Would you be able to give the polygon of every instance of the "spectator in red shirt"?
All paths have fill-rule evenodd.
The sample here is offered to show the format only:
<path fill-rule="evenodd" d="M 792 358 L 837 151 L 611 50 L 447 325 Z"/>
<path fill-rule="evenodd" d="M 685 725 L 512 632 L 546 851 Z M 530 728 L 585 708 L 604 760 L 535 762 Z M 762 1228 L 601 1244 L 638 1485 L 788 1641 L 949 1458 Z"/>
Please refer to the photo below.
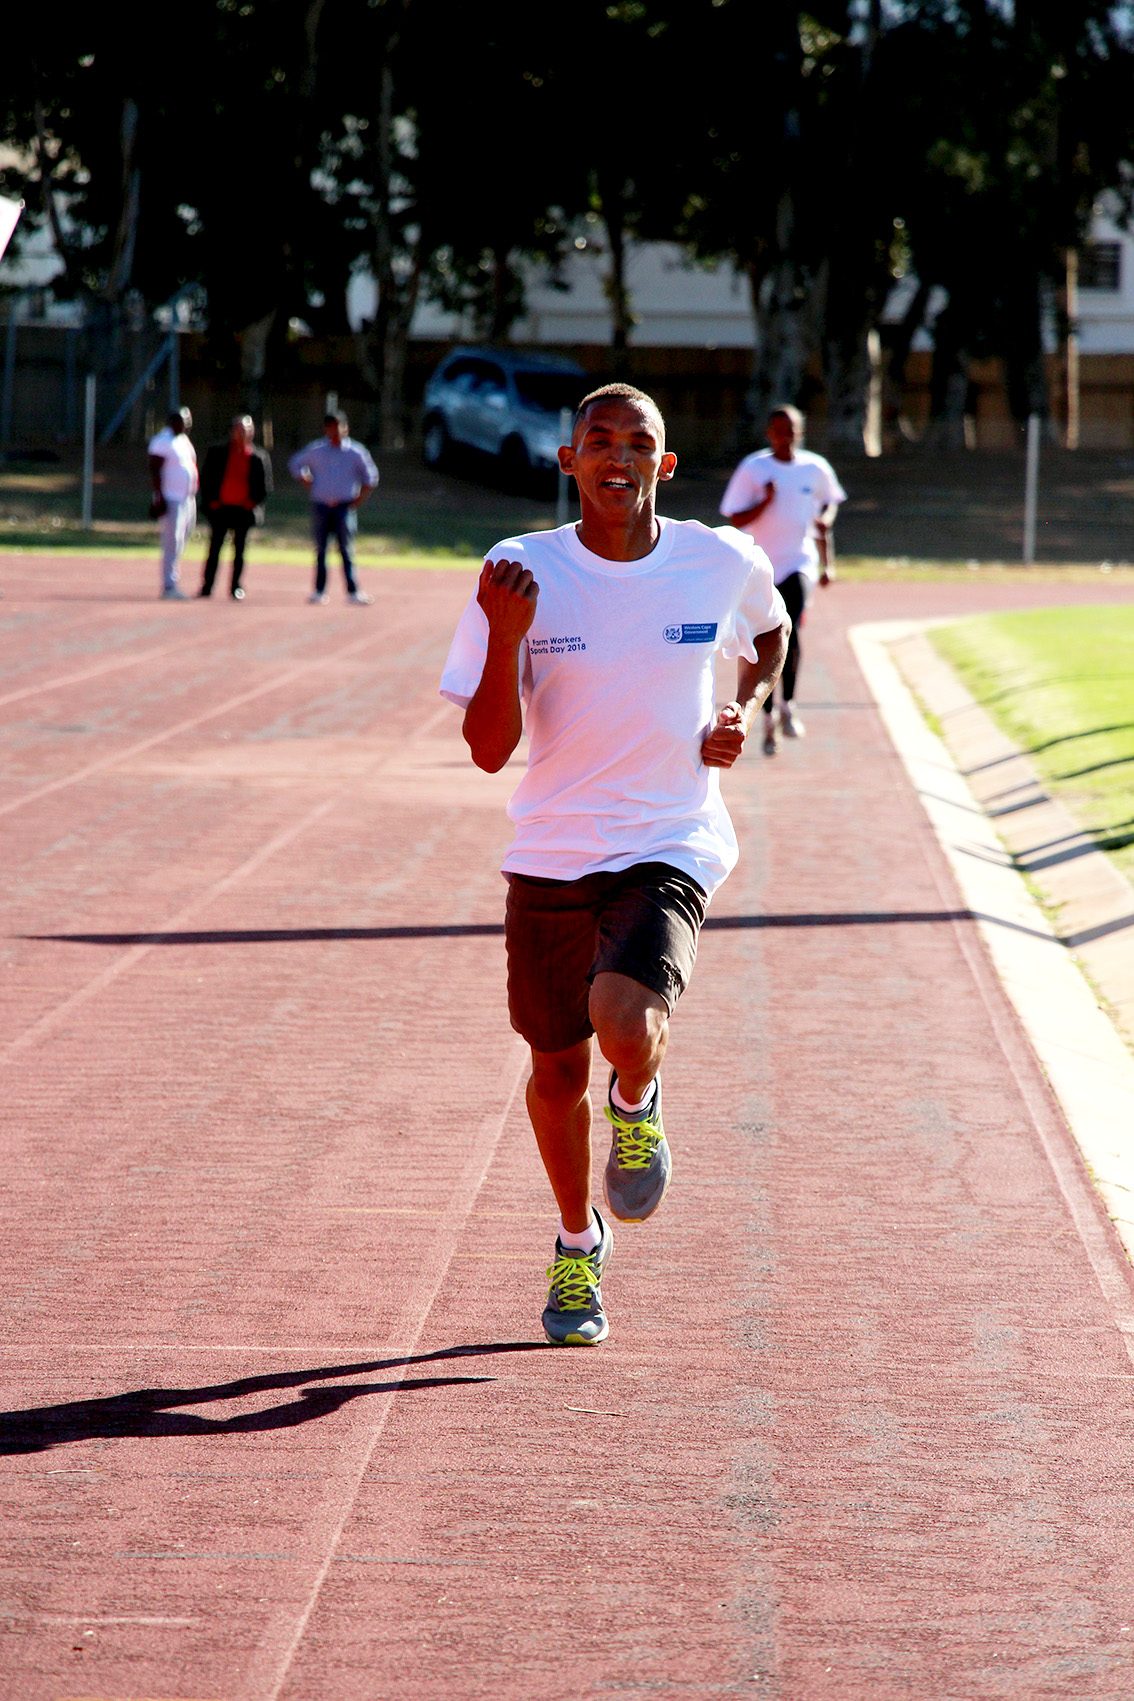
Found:
<path fill-rule="evenodd" d="M 207 451 L 201 474 L 200 499 L 212 532 L 199 597 L 211 596 L 225 538 L 231 530 L 234 549 L 230 595 L 240 601 L 246 595 L 241 585 L 246 537 L 251 526 L 263 523 L 265 498 L 272 489 L 272 467 L 267 451 L 254 446 L 254 422 L 249 415 L 239 415 L 234 418 L 228 442 L 211 446 Z"/>

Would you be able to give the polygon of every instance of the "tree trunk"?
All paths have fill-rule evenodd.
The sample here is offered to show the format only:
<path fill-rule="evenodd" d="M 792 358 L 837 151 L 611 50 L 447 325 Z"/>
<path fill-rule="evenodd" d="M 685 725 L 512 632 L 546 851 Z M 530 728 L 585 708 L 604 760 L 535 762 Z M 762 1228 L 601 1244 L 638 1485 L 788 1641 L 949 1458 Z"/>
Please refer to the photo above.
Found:
<path fill-rule="evenodd" d="M 629 374 L 629 337 L 634 322 L 625 274 L 626 240 L 625 211 L 629 184 L 622 178 L 610 179 L 603 177 L 599 181 L 599 190 L 610 258 L 610 269 L 604 281 L 604 290 L 610 306 L 612 331 L 611 338 L 614 377 L 625 380 Z"/>
<path fill-rule="evenodd" d="M 896 428 L 900 438 L 910 441 L 915 440 L 915 431 L 904 410 L 906 373 L 907 364 L 913 340 L 922 326 L 933 285 L 919 280 L 914 295 L 890 342 L 889 357 L 883 380 L 884 392 L 883 412 L 885 425 Z"/>
<path fill-rule="evenodd" d="M 259 426 L 262 422 L 263 402 L 263 382 L 266 370 L 268 341 L 277 316 L 277 309 L 272 309 L 268 314 L 247 326 L 238 333 L 240 353 L 241 407 L 247 409 Z"/>
<path fill-rule="evenodd" d="M 1005 378 L 1010 409 L 1015 420 L 1022 425 L 1033 412 L 1047 420 L 1050 413 L 1046 368 L 1041 329 L 1042 308 L 1040 279 L 1033 274 L 1018 277 L 1009 297 L 1011 306 L 1005 349 Z"/>
<path fill-rule="evenodd" d="M 34 108 L 37 144 L 37 161 L 41 198 L 51 231 L 54 248 L 63 268 L 68 287 L 75 295 L 84 293 L 84 285 L 78 256 L 65 239 L 55 194 L 51 160 L 47 149 L 46 118 L 42 102 L 37 98 Z"/>
<path fill-rule="evenodd" d="M 417 301 L 421 269 L 420 242 L 414 249 L 410 276 L 402 281 L 397 302 L 386 321 L 381 390 L 380 419 L 380 444 L 389 449 L 404 449 L 406 440 L 406 417 L 404 387 L 407 348 L 410 328 Z"/>
<path fill-rule="evenodd" d="M 488 340 L 496 345 L 508 341 L 511 326 L 516 316 L 517 295 L 516 280 L 510 262 L 511 249 L 506 246 L 494 246 L 492 251 L 491 302 L 487 323 Z"/>
<path fill-rule="evenodd" d="M 377 398 L 377 428 L 379 445 L 387 450 L 405 447 L 404 379 L 409 331 L 419 292 L 422 260 L 420 232 L 399 263 L 391 205 L 391 184 L 395 166 L 394 117 L 394 78 L 388 55 L 379 75 L 379 100 L 375 131 L 371 263 L 377 287 L 377 303 L 374 319 L 355 336 L 356 355 L 364 380 Z"/>
<path fill-rule="evenodd" d="M 783 196 L 777 221 L 778 237 L 776 257 L 770 267 L 753 260 L 747 267 L 755 322 L 755 350 L 750 381 L 745 398 L 743 424 L 748 439 L 759 439 L 771 408 L 781 404 L 797 404 L 802 396 L 807 364 L 814 347 L 816 317 L 826 287 L 825 269 L 813 275 L 790 252 L 792 213 L 789 196 Z"/>
<path fill-rule="evenodd" d="M 828 411 L 827 436 L 829 445 L 849 453 L 861 455 L 864 451 L 868 387 L 872 377 L 869 343 L 871 325 L 861 325 L 851 335 L 826 339 L 824 364 Z"/>
<path fill-rule="evenodd" d="M 137 103 L 129 97 L 124 101 L 121 125 L 122 177 L 120 214 L 116 230 L 113 253 L 106 280 L 100 293 L 106 302 L 116 305 L 129 285 L 134 258 L 139 210 L 140 172 L 136 159 L 139 116 Z"/>
<path fill-rule="evenodd" d="M 934 347 L 931 380 L 930 422 L 926 437 L 931 446 L 948 449 L 961 449 L 965 447 L 964 419 L 969 387 L 969 356 L 958 310 L 952 301 L 937 316 L 934 326 Z"/>

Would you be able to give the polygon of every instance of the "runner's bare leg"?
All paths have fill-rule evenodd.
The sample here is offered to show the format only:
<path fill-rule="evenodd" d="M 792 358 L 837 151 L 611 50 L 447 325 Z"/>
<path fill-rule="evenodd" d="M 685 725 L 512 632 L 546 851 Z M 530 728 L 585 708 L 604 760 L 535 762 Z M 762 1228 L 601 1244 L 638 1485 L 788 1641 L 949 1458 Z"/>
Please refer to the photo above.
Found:
<path fill-rule="evenodd" d="M 590 1090 L 592 1043 L 589 1039 L 557 1054 L 532 1051 L 532 1073 L 526 1092 L 528 1110 L 543 1163 L 557 1201 L 565 1230 L 580 1233 L 591 1224 L 592 1114 Z M 662 998 L 632 978 L 606 970 L 595 977 L 590 996 L 590 1016 L 603 1055 L 618 1074 L 620 1089 L 629 1102 L 638 1102 L 646 1094 L 661 1065 L 668 1039 L 668 1010 Z"/>
<path fill-rule="evenodd" d="M 527 1105 L 540 1154 L 559 1207 L 564 1229 L 579 1234 L 591 1225 L 591 1116 L 590 1084 L 592 1043 L 589 1038 L 567 1050 L 550 1054 L 532 1050 L 532 1074 L 526 1089 Z"/>
<path fill-rule="evenodd" d="M 659 1070 L 668 1042 L 668 1009 L 664 1000 L 656 993 L 628 976 L 612 971 L 604 971 L 596 975 L 590 992 L 589 1013 L 602 1054 L 616 1071 L 620 1092 L 627 1103 L 636 1104 L 643 1100 Z"/>

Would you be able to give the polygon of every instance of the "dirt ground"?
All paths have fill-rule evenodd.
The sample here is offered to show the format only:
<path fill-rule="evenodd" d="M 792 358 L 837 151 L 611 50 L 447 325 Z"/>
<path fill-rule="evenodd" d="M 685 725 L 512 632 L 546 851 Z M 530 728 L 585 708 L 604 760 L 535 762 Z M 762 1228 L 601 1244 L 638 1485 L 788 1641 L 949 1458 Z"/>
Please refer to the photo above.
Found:
<path fill-rule="evenodd" d="M 909 452 L 876 460 L 854 459 L 837 465 L 849 497 L 838 526 L 838 547 L 842 556 L 953 562 L 1018 562 L 1022 551 L 1023 454 Z M 461 477 L 429 473 L 409 451 L 379 456 L 383 484 L 359 517 L 362 536 L 380 534 L 391 548 L 443 549 L 476 555 L 508 535 L 554 522 L 552 490 L 517 497 L 495 488 L 483 468 L 468 466 Z M 1134 458 L 1131 454 L 1044 449 L 1041 467 L 1037 559 L 1050 564 L 1134 561 Z M 62 451 L 59 463 L 12 464 L 0 472 L 0 546 L 60 541 L 78 523 L 79 470 L 74 451 Z M 145 521 L 148 484 L 142 452 L 100 451 L 94 513 L 101 543 L 128 545 L 142 541 L 154 531 Z M 727 468 L 681 467 L 663 506 L 673 517 L 717 521 Z M 306 538 L 306 495 L 288 478 L 284 454 L 275 454 L 278 490 L 271 502 L 261 546 Z"/>

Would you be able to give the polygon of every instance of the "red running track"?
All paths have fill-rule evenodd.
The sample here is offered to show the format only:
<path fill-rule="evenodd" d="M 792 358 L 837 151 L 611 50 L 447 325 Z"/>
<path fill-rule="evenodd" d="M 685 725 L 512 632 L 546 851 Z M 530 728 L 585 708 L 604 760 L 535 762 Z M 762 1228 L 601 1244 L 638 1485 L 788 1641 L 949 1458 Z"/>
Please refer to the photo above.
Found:
<path fill-rule="evenodd" d="M 654 1226 L 619 1231 L 607 1288 L 613 1335 L 595 1352 L 546 1350 L 538 1324 L 554 1217 L 522 1111 L 523 1054 L 504 1014 L 499 866 L 509 779 L 472 772 L 435 680 L 469 574 L 370 574 L 376 607 L 307 608 L 301 571 L 272 570 L 241 605 L 152 602 L 152 564 L 23 560 L 3 565 L 0 812 L 5 877 L 2 1206 L 4 1215 L 0 1693 L 6 1701 L 432 1701 L 599 1701 L 620 1696 L 1129 1701 L 1134 1633 L 1131 1458 L 1134 1371 L 1040 1140 L 1066 1138 L 856 670 L 844 631 L 855 620 L 1054 600 L 1052 586 L 837 586 L 811 613 L 801 700 L 809 737 L 770 763 L 755 753 L 727 781 L 744 860 L 717 900 L 665 1071 L 676 1185 Z"/>

